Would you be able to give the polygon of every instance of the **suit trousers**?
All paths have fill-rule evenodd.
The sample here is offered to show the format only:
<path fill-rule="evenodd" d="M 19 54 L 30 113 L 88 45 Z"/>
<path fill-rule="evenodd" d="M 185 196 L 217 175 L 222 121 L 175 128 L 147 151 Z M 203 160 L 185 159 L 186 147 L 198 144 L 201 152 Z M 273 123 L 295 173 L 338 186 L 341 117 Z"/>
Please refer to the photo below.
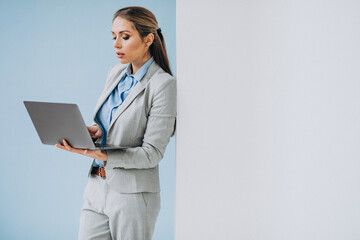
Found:
<path fill-rule="evenodd" d="M 160 208 L 160 193 L 151 193 L 147 192 L 133 193 L 120 193 L 111 189 L 108 185 L 105 179 L 94 175 L 90 175 L 84 194 L 84 204 L 81 213 L 78 240 L 151 240 L 157 218 Z"/>

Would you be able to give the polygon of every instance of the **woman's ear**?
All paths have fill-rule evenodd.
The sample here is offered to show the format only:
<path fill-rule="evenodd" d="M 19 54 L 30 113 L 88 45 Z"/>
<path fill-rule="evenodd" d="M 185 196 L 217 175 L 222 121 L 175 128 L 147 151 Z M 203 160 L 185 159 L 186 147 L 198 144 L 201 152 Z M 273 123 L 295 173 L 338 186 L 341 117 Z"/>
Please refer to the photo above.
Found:
<path fill-rule="evenodd" d="M 145 38 L 145 43 L 147 47 L 151 47 L 149 46 L 153 43 L 154 39 L 154 34 L 153 33 L 149 33 Z"/>

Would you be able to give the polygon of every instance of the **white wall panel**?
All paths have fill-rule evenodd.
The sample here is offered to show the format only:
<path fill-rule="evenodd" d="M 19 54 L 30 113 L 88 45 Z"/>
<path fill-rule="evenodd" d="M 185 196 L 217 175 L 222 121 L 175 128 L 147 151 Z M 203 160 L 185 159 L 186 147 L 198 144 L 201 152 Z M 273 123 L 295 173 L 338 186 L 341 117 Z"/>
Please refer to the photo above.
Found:
<path fill-rule="evenodd" d="M 324 0 L 300 1 L 273 0 L 231 1 L 201 1 L 177 0 L 177 57 L 178 103 L 177 156 L 176 240 L 249 239 L 283 240 L 310 239 L 360 239 L 360 73 L 359 69 L 360 61 L 360 3 L 356 1 Z"/>

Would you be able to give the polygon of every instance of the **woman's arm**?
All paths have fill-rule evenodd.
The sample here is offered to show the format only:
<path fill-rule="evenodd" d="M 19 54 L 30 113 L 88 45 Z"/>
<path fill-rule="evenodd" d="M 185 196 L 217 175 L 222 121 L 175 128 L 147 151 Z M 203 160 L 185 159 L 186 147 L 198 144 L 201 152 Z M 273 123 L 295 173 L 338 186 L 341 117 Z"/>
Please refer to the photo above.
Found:
<path fill-rule="evenodd" d="M 134 169 L 152 168 L 158 165 L 159 162 L 162 158 L 169 140 L 175 129 L 176 113 L 176 82 L 174 78 L 164 81 L 164 84 L 159 87 L 159 91 L 154 97 L 152 106 L 148 118 L 142 146 L 132 148 L 116 150 L 107 150 L 106 152 L 99 150 L 80 149 L 72 148 L 64 139 L 63 146 L 56 143 L 56 147 L 63 150 L 80 154 L 92 158 L 104 161 L 105 166 L 113 168 Z M 97 137 L 101 132 L 94 128 L 100 128 L 97 125 L 89 126 L 93 132 L 92 136 Z"/>
<path fill-rule="evenodd" d="M 107 161 L 105 166 L 113 168 L 133 169 L 152 168 L 158 165 L 159 161 L 162 159 L 167 145 L 174 130 L 176 115 L 176 82 L 174 78 L 165 80 L 163 84 L 158 88 L 159 90 L 154 97 L 148 118 L 142 146 L 120 150 L 107 150 Z"/>

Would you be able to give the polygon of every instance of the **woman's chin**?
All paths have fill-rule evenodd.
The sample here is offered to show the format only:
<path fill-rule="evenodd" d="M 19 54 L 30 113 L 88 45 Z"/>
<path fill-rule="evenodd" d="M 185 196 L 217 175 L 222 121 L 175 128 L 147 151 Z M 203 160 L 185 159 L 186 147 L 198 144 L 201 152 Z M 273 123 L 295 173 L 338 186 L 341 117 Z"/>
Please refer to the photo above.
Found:
<path fill-rule="evenodd" d="M 130 62 L 125 59 L 119 59 L 119 62 L 122 64 L 126 64 Z"/>

